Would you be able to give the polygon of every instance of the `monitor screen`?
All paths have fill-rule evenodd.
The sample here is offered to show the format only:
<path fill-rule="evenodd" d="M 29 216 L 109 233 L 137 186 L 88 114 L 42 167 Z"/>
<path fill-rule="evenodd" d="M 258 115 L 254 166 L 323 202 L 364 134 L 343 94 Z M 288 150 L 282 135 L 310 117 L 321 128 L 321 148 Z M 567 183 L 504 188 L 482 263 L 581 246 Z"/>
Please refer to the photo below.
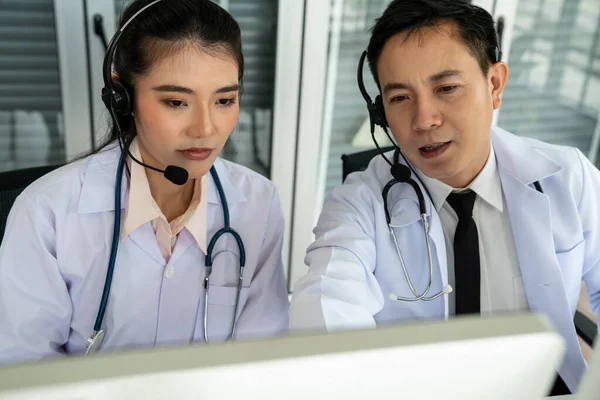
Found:
<path fill-rule="evenodd" d="M 279 400 L 321 398 L 358 399 L 399 398 L 404 399 L 447 398 L 501 400 L 520 398 L 539 399 L 550 390 L 563 355 L 563 339 L 550 328 L 544 318 L 531 314 L 474 318 L 458 318 L 447 321 L 416 323 L 381 327 L 376 329 L 322 334 L 298 334 L 266 340 L 155 349 L 131 352 L 72 357 L 0 368 L 0 400 L 56 400 L 155 399 L 221 399 L 250 398 Z"/>
<path fill-rule="evenodd" d="M 590 362 L 588 370 L 583 377 L 578 389 L 577 400 L 598 400 L 600 397 L 600 349 L 599 340 L 596 340 L 593 353 Z"/>

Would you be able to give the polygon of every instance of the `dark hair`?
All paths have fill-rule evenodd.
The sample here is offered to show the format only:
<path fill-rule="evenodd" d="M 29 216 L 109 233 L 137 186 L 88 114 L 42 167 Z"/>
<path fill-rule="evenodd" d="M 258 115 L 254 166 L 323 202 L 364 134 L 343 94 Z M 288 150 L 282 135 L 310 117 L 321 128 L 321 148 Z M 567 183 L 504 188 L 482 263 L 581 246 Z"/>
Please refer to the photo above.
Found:
<path fill-rule="evenodd" d="M 228 53 L 234 58 L 238 66 L 238 78 L 241 86 L 244 68 L 240 27 L 234 18 L 225 10 L 210 0 L 164 0 L 151 6 L 138 15 L 125 29 L 118 43 L 114 58 L 114 69 L 120 81 L 131 88 L 135 88 L 136 79 L 147 73 L 155 62 L 189 45 L 196 45 L 205 52 Z M 135 0 L 125 10 L 120 18 L 119 27 L 122 27 L 133 15 L 154 0 Z M 136 134 L 132 116 L 119 119 L 126 144 L 130 143 Z M 118 139 L 118 132 L 113 120 L 110 134 L 96 152 Z"/>
<path fill-rule="evenodd" d="M 367 57 L 370 69 L 378 85 L 377 64 L 384 46 L 391 37 L 402 32 L 407 32 L 407 38 L 426 27 L 435 28 L 446 22 L 454 23 L 463 42 L 473 57 L 477 60 L 481 70 L 486 75 L 493 61 L 492 55 L 498 47 L 498 41 L 492 16 L 483 8 L 469 4 L 464 0 L 394 0 L 388 6 L 381 17 L 377 19 L 375 24 L 371 30 L 371 36 L 367 50 Z"/>

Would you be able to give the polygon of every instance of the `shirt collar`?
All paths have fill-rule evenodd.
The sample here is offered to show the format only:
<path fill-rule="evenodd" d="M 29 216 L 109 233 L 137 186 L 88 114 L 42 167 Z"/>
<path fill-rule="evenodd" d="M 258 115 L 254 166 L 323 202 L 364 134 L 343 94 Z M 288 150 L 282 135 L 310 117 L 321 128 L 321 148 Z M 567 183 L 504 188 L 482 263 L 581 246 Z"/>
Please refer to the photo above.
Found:
<path fill-rule="evenodd" d="M 127 162 L 130 171 L 129 182 L 129 190 L 123 226 L 121 233 L 121 242 L 138 228 L 144 224 L 160 217 L 162 213 L 154 200 L 152 196 L 144 167 L 138 164 L 133 162 L 128 157 Z M 132 155 L 137 159 L 141 159 L 137 139 L 133 139 L 129 149 Z"/>
<path fill-rule="evenodd" d="M 503 211 L 502 188 L 493 146 L 491 146 L 489 157 L 483 169 L 469 186 L 470 189 L 474 191 L 485 201 L 502 213 Z"/>
<path fill-rule="evenodd" d="M 496 158 L 493 145 L 491 145 L 489 155 L 485 165 L 477 176 L 467 188 L 454 188 L 438 180 L 427 176 L 419 170 L 415 168 L 416 173 L 428 189 L 431 195 L 433 204 L 439 213 L 448 196 L 452 192 L 460 192 L 468 189 L 472 190 L 485 201 L 501 212 L 503 212 L 502 187 L 497 167 Z"/>
<path fill-rule="evenodd" d="M 144 224 L 158 218 L 166 219 L 152 196 L 144 167 L 127 159 L 128 164 L 131 174 L 129 181 L 129 191 L 123 226 L 120 237 L 121 241 L 128 237 L 131 233 Z M 206 226 L 207 204 L 206 196 L 207 180 L 205 176 L 195 180 L 193 196 L 186 213 L 172 221 L 171 226 L 176 227 L 177 232 L 185 226 L 198 244 L 201 250 L 206 254 Z M 130 152 L 135 158 L 142 160 L 137 139 L 134 139 L 130 146 Z"/>
<path fill-rule="evenodd" d="M 185 224 L 185 226 L 196 241 L 202 251 L 206 256 L 207 250 L 207 180 L 206 176 L 202 176 L 202 178 L 196 180 L 194 188 L 194 194 L 186 215 L 191 211 L 192 213 Z"/>

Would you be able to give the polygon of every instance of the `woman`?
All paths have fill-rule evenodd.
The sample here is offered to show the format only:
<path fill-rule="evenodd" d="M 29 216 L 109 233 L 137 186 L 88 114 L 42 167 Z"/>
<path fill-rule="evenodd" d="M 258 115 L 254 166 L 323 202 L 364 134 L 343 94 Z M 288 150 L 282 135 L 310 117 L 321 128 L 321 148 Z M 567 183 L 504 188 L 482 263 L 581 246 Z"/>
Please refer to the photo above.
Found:
<path fill-rule="evenodd" d="M 281 258 L 283 220 L 277 193 L 272 182 L 241 166 L 217 158 L 236 123 L 239 112 L 239 93 L 244 67 L 239 26 L 227 12 L 208 0 L 135 0 L 121 16 L 121 29 L 111 41 L 105 60 L 105 86 L 102 97 L 114 121 L 111 136 L 99 152 L 57 170 L 29 186 L 13 205 L 0 251 L 0 361 L 9 362 L 46 357 L 63 353 L 76 353 L 282 334 L 287 328 L 288 299 Z"/>

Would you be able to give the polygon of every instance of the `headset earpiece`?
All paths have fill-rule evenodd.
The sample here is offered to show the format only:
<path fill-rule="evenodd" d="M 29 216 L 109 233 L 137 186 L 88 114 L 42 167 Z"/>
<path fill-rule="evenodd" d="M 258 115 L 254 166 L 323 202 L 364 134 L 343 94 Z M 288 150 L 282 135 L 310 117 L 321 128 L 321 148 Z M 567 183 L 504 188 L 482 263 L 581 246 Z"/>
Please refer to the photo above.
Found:
<path fill-rule="evenodd" d="M 375 99 L 375 108 L 376 118 L 375 123 L 383 128 L 387 128 L 388 126 L 387 120 L 385 114 L 385 110 L 383 104 L 381 95 L 377 95 Z"/>
<path fill-rule="evenodd" d="M 133 110 L 133 91 L 129 86 L 117 80 L 112 81 L 113 90 L 107 88 L 103 88 L 102 93 L 102 99 L 106 107 L 115 111 L 118 117 L 122 117 L 129 116 Z"/>
<path fill-rule="evenodd" d="M 372 134 L 375 126 L 376 125 L 386 128 L 387 127 L 387 123 L 383 106 L 380 96 L 377 96 L 374 103 L 368 94 L 364 84 L 362 75 L 364 62 L 367 56 L 367 52 L 365 50 L 360 57 L 357 72 L 358 87 L 367 105 Z"/>

